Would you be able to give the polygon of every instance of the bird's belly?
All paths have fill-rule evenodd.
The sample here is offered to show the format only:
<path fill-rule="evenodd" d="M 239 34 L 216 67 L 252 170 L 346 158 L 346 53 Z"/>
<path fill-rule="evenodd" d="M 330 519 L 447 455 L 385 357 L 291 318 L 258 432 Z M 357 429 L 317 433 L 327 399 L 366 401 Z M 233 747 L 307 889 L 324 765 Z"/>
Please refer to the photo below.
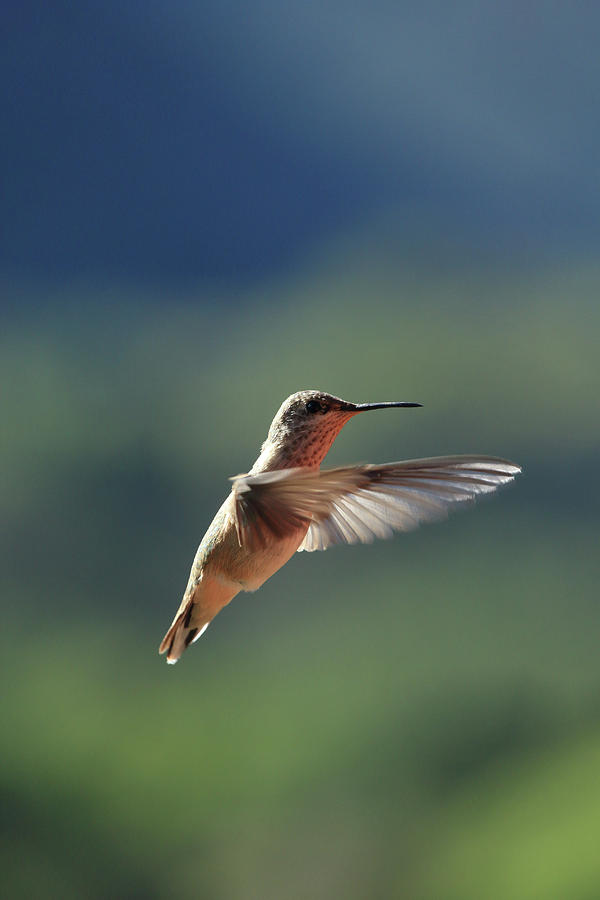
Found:
<path fill-rule="evenodd" d="M 255 591 L 293 556 L 305 537 L 307 528 L 303 526 L 281 540 L 272 540 L 263 548 L 252 550 L 240 546 L 233 520 L 232 505 L 233 501 L 231 493 L 219 510 L 202 541 L 197 553 L 190 576 L 190 582 L 197 582 L 200 577 L 208 575 L 228 584 L 232 589 L 232 597 L 239 591 Z"/>
<path fill-rule="evenodd" d="M 269 544 L 266 548 L 256 551 L 247 557 L 243 570 L 239 574 L 239 581 L 244 591 L 255 591 L 290 559 L 297 550 L 304 538 L 307 529 L 302 528 L 289 537 Z"/>

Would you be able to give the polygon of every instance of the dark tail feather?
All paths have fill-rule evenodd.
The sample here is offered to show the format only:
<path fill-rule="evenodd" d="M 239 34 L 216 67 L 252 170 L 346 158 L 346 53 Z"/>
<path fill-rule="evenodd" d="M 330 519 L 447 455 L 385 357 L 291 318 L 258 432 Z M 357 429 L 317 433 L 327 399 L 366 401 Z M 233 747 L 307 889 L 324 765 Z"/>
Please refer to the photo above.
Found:
<path fill-rule="evenodd" d="M 187 603 L 176 616 L 172 624 L 162 640 L 159 649 L 160 654 L 167 653 L 167 663 L 175 664 L 188 646 L 201 636 L 208 626 L 209 620 L 199 626 L 191 624 L 194 608 L 194 601 L 190 598 Z"/>

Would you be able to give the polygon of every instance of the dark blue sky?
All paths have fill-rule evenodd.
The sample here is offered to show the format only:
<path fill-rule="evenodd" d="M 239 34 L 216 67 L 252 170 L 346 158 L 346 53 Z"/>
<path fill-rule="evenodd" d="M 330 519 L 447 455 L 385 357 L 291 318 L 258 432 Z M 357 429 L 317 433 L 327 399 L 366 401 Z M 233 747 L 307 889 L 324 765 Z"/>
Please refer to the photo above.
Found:
<path fill-rule="evenodd" d="M 417 3 L 302 2 L 202 3 L 181 0 L 121 3 L 59 2 L 50 5 L 27 2 L 7 4 L 2 53 L 2 229 L 0 273 L 10 279 L 61 281 L 79 279 L 180 284 L 216 279 L 232 282 L 260 278 L 293 262 L 324 240 L 384 217 L 404 228 L 416 219 L 430 232 L 451 227 L 467 241 L 590 250 L 600 235 L 598 7 L 591 4 L 435 2 Z"/>

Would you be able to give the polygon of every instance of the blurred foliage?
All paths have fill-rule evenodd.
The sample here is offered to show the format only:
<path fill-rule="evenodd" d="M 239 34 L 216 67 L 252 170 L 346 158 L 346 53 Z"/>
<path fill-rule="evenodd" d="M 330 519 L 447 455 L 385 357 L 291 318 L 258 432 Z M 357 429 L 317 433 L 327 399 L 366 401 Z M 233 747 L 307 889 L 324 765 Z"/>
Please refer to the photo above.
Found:
<path fill-rule="evenodd" d="M 600 753 L 598 557 L 592 515 L 597 513 L 599 271 L 588 267 L 507 274 L 488 268 L 428 270 L 416 263 L 341 247 L 338 258 L 247 294 L 238 304 L 226 295 L 142 299 L 116 293 L 82 300 L 74 290 L 43 306 L 7 304 L 0 359 L 3 394 L 3 589 L 8 636 L 2 661 L 6 700 L 2 737 L 3 881 L 9 897 L 412 898 L 419 900 L 564 898 L 588 900 L 600 894 L 598 765 Z M 276 409 L 287 393 L 316 386 L 355 400 L 418 399 L 425 409 L 360 417 L 343 432 L 329 457 L 334 463 L 459 452 L 497 453 L 525 464 L 526 474 L 511 490 L 450 522 L 380 544 L 297 556 L 254 596 L 239 596 L 174 670 L 155 651 L 176 607 L 196 545 L 228 486 L 227 477 L 250 467 Z"/>

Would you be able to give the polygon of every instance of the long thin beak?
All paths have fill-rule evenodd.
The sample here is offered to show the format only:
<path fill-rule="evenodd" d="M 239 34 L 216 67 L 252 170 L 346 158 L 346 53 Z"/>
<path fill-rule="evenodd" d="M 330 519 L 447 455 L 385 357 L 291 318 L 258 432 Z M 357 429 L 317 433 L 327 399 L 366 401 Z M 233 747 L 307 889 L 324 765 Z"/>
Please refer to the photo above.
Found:
<path fill-rule="evenodd" d="M 348 410 L 359 412 L 377 409 L 398 407 L 401 408 L 409 408 L 420 407 L 423 405 L 417 402 L 399 401 L 397 402 L 365 403 L 366 404 L 347 404 Z"/>

